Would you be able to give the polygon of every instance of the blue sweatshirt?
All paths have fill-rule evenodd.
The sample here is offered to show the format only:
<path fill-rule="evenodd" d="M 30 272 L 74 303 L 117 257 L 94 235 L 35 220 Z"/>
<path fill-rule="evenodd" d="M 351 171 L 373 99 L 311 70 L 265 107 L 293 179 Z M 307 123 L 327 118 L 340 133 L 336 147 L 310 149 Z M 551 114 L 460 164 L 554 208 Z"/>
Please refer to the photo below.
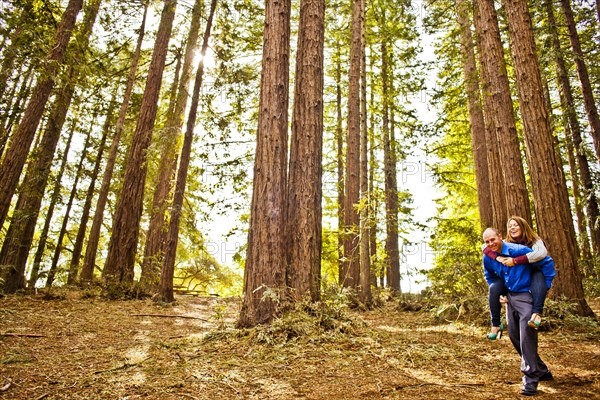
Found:
<path fill-rule="evenodd" d="M 554 262 L 552 258 L 548 256 L 538 262 L 530 264 L 518 264 L 512 267 L 508 267 L 497 261 L 489 257 L 484 255 L 483 259 L 484 273 L 487 282 L 490 284 L 500 279 L 502 279 L 510 292 L 526 292 L 530 290 L 530 285 L 531 269 L 535 267 L 540 268 L 545 278 L 547 287 L 550 288 L 555 274 Z M 531 252 L 530 248 L 519 244 L 503 242 L 501 255 L 514 258 Z"/>

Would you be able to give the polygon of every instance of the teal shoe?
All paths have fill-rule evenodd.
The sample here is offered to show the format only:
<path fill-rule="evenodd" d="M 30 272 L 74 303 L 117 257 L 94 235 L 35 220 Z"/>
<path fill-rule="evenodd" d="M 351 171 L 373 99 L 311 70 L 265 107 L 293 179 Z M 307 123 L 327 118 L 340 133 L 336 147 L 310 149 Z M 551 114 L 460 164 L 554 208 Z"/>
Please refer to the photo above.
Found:
<path fill-rule="evenodd" d="M 538 313 L 533 313 L 529 321 L 528 322 L 528 326 L 536 330 L 538 330 L 541 324 L 542 320 L 541 315 L 537 314 Z"/>
<path fill-rule="evenodd" d="M 501 338 L 504 328 L 503 324 L 501 323 L 499 327 L 496 327 L 500 329 L 495 333 L 490 333 L 487 335 L 487 339 L 490 340 L 496 340 Z"/>

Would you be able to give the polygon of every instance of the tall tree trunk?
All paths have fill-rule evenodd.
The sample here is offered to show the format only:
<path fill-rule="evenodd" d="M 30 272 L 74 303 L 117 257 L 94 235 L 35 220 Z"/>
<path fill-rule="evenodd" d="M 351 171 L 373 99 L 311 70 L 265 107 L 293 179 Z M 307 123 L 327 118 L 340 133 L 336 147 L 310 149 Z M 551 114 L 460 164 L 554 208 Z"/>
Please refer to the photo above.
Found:
<path fill-rule="evenodd" d="M 372 265 L 379 266 L 377 255 L 377 242 L 378 198 L 375 186 L 375 172 L 378 168 L 378 164 L 375 155 L 375 112 L 370 113 L 369 133 L 369 200 L 369 248 L 370 260 Z M 371 284 L 376 287 L 377 283 L 378 270 L 371 267 Z M 371 89 L 370 96 L 370 105 L 375 104 L 374 95 L 375 90 Z M 373 58 L 370 59 L 370 69 L 372 76 L 373 66 Z"/>
<path fill-rule="evenodd" d="M 45 222 L 38 242 L 38 246 L 34 257 L 34 261 L 32 266 L 28 283 L 28 287 L 31 289 L 35 288 L 38 280 L 40 267 L 45 251 L 52 219 L 56 205 L 62 194 L 62 185 L 61 183 L 68 160 L 68 155 L 75 130 L 77 126 L 77 121 L 78 111 L 74 113 L 76 118 L 72 121 L 65 147 L 63 151 L 62 158 L 58 173 L 56 174 L 55 181 L 49 205 L 45 215 Z"/>
<path fill-rule="evenodd" d="M 548 0 L 545 0 L 544 4 L 547 12 L 550 32 L 554 50 L 556 69 L 561 105 L 567 120 L 569 129 L 567 133 L 573 137 L 571 141 L 569 137 L 568 143 L 571 143 L 575 150 L 577 165 L 583 188 L 583 196 L 587 218 L 591 234 L 592 246 L 595 254 L 600 254 L 600 212 L 591 171 L 585 151 L 585 147 L 578 118 L 574 107 L 575 103 L 573 96 L 570 82 L 556 26 L 556 22 L 552 3 Z M 585 254 L 587 245 L 587 232 L 585 236 L 581 238 L 583 242 L 582 253 Z M 576 183 L 577 174 L 573 172 L 573 184 Z M 583 218 L 578 217 L 578 221 L 583 222 Z"/>
<path fill-rule="evenodd" d="M 26 99 L 29 96 L 34 79 L 32 70 L 28 69 L 24 74 L 18 93 L 10 108 L 6 110 L 6 117 L 2 122 L 0 141 L 0 159 L 4 153 L 5 148 L 14 125 L 19 123 L 22 109 L 22 104 Z"/>
<path fill-rule="evenodd" d="M 156 187 L 153 197 L 152 207 L 150 211 L 150 219 L 142 267 L 141 284 L 156 287 L 160 278 L 160 267 L 163 263 L 165 237 L 168 230 L 165 215 L 167 209 L 169 196 L 172 190 L 172 181 L 177 164 L 177 146 L 184 120 L 184 116 L 189 94 L 189 85 L 193 71 L 193 65 L 200 29 L 200 24 L 203 5 L 202 1 L 196 0 L 192 10 L 190 30 L 187 37 L 181 76 L 177 85 L 173 91 L 177 94 L 174 102 L 174 107 L 166 122 L 164 140 Z"/>
<path fill-rule="evenodd" d="M 581 272 L 577 264 L 578 252 L 565 179 L 558 155 L 555 150 L 548 112 L 543 96 L 543 88 L 531 21 L 526 0 L 503 0 L 507 13 L 512 57 L 514 64 L 525 136 L 528 162 L 539 234 L 543 237 L 556 263 L 557 274 L 553 286 L 555 295 L 559 296 L 563 295 L 578 304 L 580 314 L 594 316 L 584 297 Z"/>
<path fill-rule="evenodd" d="M 278 311 L 280 303 L 286 301 L 286 271 L 285 232 L 287 176 L 289 77 L 290 31 L 290 18 L 291 0 L 278 1 L 265 0 L 265 20 L 257 137 L 248 244 L 244 276 L 244 296 L 238 326 L 242 327 L 271 322 Z"/>
<path fill-rule="evenodd" d="M 383 35 L 381 40 L 381 63 L 382 104 L 383 110 L 382 125 L 384 160 L 385 214 L 386 229 L 385 250 L 385 273 L 387 286 L 397 293 L 400 289 L 399 260 L 398 231 L 398 196 L 396 176 L 395 145 L 391 139 L 392 135 L 390 117 L 390 101 L 393 92 L 389 73 L 390 59 L 387 35 Z M 382 16 L 381 26 L 386 26 L 385 12 Z"/>
<path fill-rule="evenodd" d="M 72 284 L 76 283 L 79 271 L 81 255 L 83 247 L 86 230 L 89 219 L 91 206 L 95 191 L 95 185 L 99 174 L 105 148 L 106 141 L 111 126 L 113 122 L 113 114 L 116 103 L 114 94 L 112 99 L 111 99 L 102 131 L 102 136 L 98 148 L 90 183 L 88 187 L 77 234 L 73 247 L 72 257 L 71 258 L 67 283 Z"/>
<path fill-rule="evenodd" d="M 46 287 L 51 287 L 53 284 L 58 270 L 58 262 L 62 253 L 64 236 L 66 235 L 71 209 L 77 193 L 79 180 L 84 173 L 84 163 L 86 159 L 88 147 L 91 139 L 94 125 L 95 126 L 96 114 L 92 119 L 91 127 L 87 135 L 76 171 L 72 189 L 67 203 L 63 218 L 61 229 L 60 229 L 51 265 L 46 282 Z"/>
<path fill-rule="evenodd" d="M 8 79 L 12 74 L 14 65 L 14 61 L 17 54 L 17 48 L 19 45 L 19 37 L 24 30 L 26 18 L 21 17 L 21 21 L 17 23 L 14 29 L 10 34 L 10 45 L 6 50 L 2 52 L 3 59 L 0 68 L 0 99 L 5 99 L 5 92 L 8 86 Z M 25 8 L 22 12 L 29 12 Z M 11 96 L 6 96 L 7 101 Z"/>
<path fill-rule="evenodd" d="M 499 229 L 503 230 L 509 215 L 518 215 L 531 222 L 531 215 L 523 166 L 515 123 L 515 119 L 502 43 L 498 24 L 498 20 L 493 0 L 475 0 L 474 5 L 474 18 L 479 50 L 479 60 L 482 67 L 481 73 L 483 84 L 484 116 L 488 132 L 488 150 L 490 185 L 493 191 L 492 196 L 492 208 L 494 212 L 494 225 Z M 496 152 L 500 157 L 495 157 Z"/>
<path fill-rule="evenodd" d="M 572 49 L 577 72 L 580 82 L 586 112 L 594 145 L 595 153 L 600 162 L 600 119 L 591 84 L 583 52 L 581 48 L 580 39 L 578 34 L 570 0 L 559 0 L 566 20 L 571 48 Z"/>
<path fill-rule="evenodd" d="M 217 0 L 211 0 L 210 11 L 208 17 L 201 50 L 201 55 L 196 74 L 192 96 L 192 100 L 188 117 L 187 123 L 178 171 L 173 203 L 171 212 L 167 242 L 159 289 L 159 299 L 165 302 L 174 302 L 173 289 L 173 280 L 179 229 L 179 223 L 181 216 L 188 170 L 190 159 L 200 97 L 200 92 L 202 87 L 204 67 L 204 59 L 208 46 Z"/>
<path fill-rule="evenodd" d="M 336 137 L 337 169 L 337 189 L 338 211 L 337 215 L 338 229 L 338 283 L 343 283 L 348 272 L 347 268 L 348 264 L 343 260 L 344 256 L 344 236 L 345 228 L 344 217 L 345 213 L 344 206 L 345 202 L 344 165 L 344 150 L 343 146 L 344 142 L 343 136 L 342 103 L 341 72 L 341 63 L 339 51 L 339 41 L 338 44 L 338 53 L 336 59 L 336 112 L 337 116 L 336 123 Z"/>
<path fill-rule="evenodd" d="M 365 0 L 361 0 L 361 78 L 361 109 L 360 128 L 361 132 L 360 147 L 360 187 L 361 199 L 360 222 L 360 298 L 362 303 L 370 308 L 372 302 L 371 289 L 371 267 L 369 246 L 370 242 L 369 231 L 369 217 L 370 201 L 368 179 L 369 168 L 368 151 L 367 103 L 366 53 L 366 4 Z"/>
<path fill-rule="evenodd" d="M 136 47 L 134 52 L 126 86 L 115 127 L 115 132 L 112 138 L 95 209 L 94 216 L 88 239 L 84 260 L 80 277 L 80 282 L 87 282 L 92 281 L 101 230 L 104 218 L 104 213 L 109 194 L 112 177 L 124 126 L 128 108 L 134 85 L 144 37 L 148 6 L 144 1 L 144 10 L 141 25 L 139 29 Z"/>
<path fill-rule="evenodd" d="M 573 201 L 577 219 L 577 225 L 579 236 L 578 242 L 581 255 L 581 258 L 585 260 L 591 260 L 592 257 L 587 229 L 586 217 L 585 217 L 582 204 L 584 201 L 581 197 L 581 190 L 580 175 L 578 170 L 572 138 L 571 129 L 566 120 L 564 124 L 565 130 L 565 143 L 567 151 L 569 167 L 571 174 L 571 181 L 573 196 Z"/>
<path fill-rule="evenodd" d="M 456 4 L 460 36 L 463 70 L 469 114 L 472 150 L 477 188 L 478 204 L 480 219 L 480 226 L 482 230 L 494 224 L 493 211 L 490 205 L 492 196 L 489 176 L 485 126 L 480 94 L 479 80 L 475 58 L 474 44 L 471 29 L 468 4 L 465 0 L 456 0 Z"/>
<path fill-rule="evenodd" d="M 389 254 L 389 271 L 390 269 L 389 285 L 392 290 L 397 293 L 401 292 L 400 258 L 399 239 L 399 202 L 397 178 L 397 148 L 395 136 L 396 129 L 395 116 L 395 109 L 391 105 L 390 110 L 389 148 L 390 154 L 388 160 L 390 164 L 388 168 L 389 174 L 390 199 L 389 204 L 390 210 L 388 223 L 388 229 L 386 233 L 386 253 Z M 390 80 L 390 94 L 395 93 L 393 82 L 393 77 Z M 393 65 L 391 59 L 389 65 Z"/>
<path fill-rule="evenodd" d="M 315 301 L 320 298 L 322 232 L 322 155 L 323 137 L 324 37 L 325 0 L 301 0 L 295 80 L 293 112 L 291 130 L 289 173 L 287 195 L 287 247 L 288 285 L 293 291 L 292 296 L 298 299 L 308 297 Z"/>
<path fill-rule="evenodd" d="M 103 276 L 106 280 L 129 285 L 133 283 L 135 258 L 137 247 L 143 204 L 145 182 L 147 170 L 145 155 L 151 141 L 158 105 L 158 101 L 169 42 L 176 10 L 177 0 L 165 0 L 154 48 L 139 115 L 123 179 L 123 187 L 117 202 L 106 262 L 103 272 Z"/>
<path fill-rule="evenodd" d="M 2 226 L 10 208 L 10 204 L 16 188 L 38 126 L 55 82 L 54 80 L 63 61 L 67 47 L 77 16 L 83 5 L 83 0 L 70 0 L 63 14 L 55 36 L 54 44 L 48 54 L 37 84 L 29 101 L 22 119 L 12 139 L 0 166 L 0 206 L 0 226 Z"/>
<path fill-rule="evenodd" d="M 23 191 L 19 197 L 22 202 L 13 212 L 21 217 L 10 224 L 16 224 L 15 229 L 11 230 L 11 236 L 6 236 L 3 249 L 2 265 L 12 265 L 14 273 L 24 274 L 28 254 L 33 238 L 39 212 L 50 173 L 51 165 L 64 123 L 73 98 L 81 67 L 85 62 L 85 54 L 100 5 L 100 0 L 95 0 L 85 8 L 85 17 L 81 29 L 76 35 L 78 45 L 73 52 L 74 63 L 69 67 L 68 78 L 56 97 L 49 119 L 40 144 L 34 151 L 33 161 L 28 167 L 26 176 L 21 186 Z M 24 286 L 24 277 L 10 277 L 8 282 L 21 282 Z M 7 246 L 7 242 L 12 244 Z"/>
<path fill-rule="evenodd" d="M 359 212 L 358 207 L 360 199 L 360 97 L 361 30 L 362 0 L 353 0 L 353 9 L 351 29 L 351 40 L 348 97 L 348 116 L 346 158 L 345 189 L 345 218 L 344 222 L 345 228 L 344 255 L 347 265 L 347 274 L 343 280 L 343 286 L 358 288 L 360 284 Z"/>
<path fill-rule="evenodd" d="M 148 213 L 150 217 L 149 227 L 147 231 L 140 279 L 140 283 L 147 292 L 155 292 L 159 287 L 161 269 L 164 259 L 164 246 L 168 227 L 165 216 L 171 191 L 173 176 L 177 167 L 177 152 L 175 148 L 179 137 L 180 127 L 176 131 L 172 124 L 176 101 L 182 62 L 182 53 L 176 52 L 176 65 L 173 82 L 169 90 L 171 94 L 167 114 L 167 122 L 161 132 L 159 143 L 161 147 L 159 164 L 152 205 Z"/>

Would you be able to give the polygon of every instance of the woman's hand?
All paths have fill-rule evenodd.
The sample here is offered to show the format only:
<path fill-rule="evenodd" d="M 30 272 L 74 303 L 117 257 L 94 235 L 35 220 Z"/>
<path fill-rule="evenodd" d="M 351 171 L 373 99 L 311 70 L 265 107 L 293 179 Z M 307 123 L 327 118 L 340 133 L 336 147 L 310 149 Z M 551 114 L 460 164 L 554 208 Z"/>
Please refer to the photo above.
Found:
<path fill-rule="evenodd" d="M 515 265 L 514 260 L 512 257 L 503 257 L 503 260 L 499 261 L 504 265 L 510 267 L 514 266 Z"/>
<path fill-rule="evenodd" d="M 496 258 L 496 262 L 497 261 L 504 264 L 508 258 L 509 257 L 506 257 L 498 255 Z"/>

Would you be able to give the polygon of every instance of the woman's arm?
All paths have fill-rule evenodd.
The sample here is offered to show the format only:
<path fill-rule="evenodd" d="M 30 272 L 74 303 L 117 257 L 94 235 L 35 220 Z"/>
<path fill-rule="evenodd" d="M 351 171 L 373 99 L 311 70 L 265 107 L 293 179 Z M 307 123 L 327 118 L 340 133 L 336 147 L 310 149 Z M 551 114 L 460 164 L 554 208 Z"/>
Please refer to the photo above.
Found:
<path fill-rule="evenodd" d="M 513 260 L 515 265 L 520 264 L 534 263 L 542 260 L 548 255 L 547 250 L 542 240 L 538 240 L 532 244 L 532 251 L 523 256 L 515 257 Z"/>

